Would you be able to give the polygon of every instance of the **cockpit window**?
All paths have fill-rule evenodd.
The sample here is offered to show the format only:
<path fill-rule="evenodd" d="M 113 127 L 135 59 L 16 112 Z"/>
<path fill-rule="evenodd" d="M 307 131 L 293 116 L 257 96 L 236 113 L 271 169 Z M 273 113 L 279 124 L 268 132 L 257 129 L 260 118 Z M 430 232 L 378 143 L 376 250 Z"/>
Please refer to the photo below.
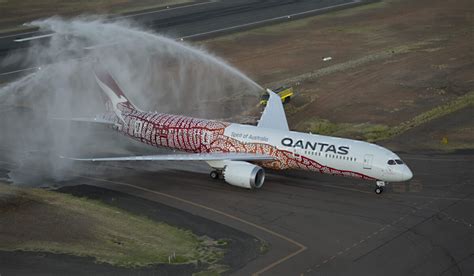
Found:
<path fill-rule="evenodd" d="M 404 164 L 404 162 L 402 160 L 398 159 L 397 159 L 394 161 L 398 164 Z"/>
<path fill-rule="evenodd" d="M 396 165 L 396 162 L 393 160 L 388 160 L 387 164 L 388 163 L 390 165 Z"/>

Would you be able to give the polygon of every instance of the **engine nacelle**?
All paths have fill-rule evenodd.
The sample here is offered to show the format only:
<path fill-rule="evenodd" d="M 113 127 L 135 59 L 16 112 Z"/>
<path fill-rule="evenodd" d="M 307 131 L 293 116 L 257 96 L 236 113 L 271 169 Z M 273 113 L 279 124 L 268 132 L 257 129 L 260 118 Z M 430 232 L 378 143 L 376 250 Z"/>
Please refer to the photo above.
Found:
<path fill-rule="evenodd" d="M 240 161 L 228 161 L 223 171 L 224 180 L 228 183 L 232 185 L 244 188 L 250 189 L 261 188 L 264 182 L 265 174 L 264 170 L 259 166 L 251 164 L 246 162 Z"/>

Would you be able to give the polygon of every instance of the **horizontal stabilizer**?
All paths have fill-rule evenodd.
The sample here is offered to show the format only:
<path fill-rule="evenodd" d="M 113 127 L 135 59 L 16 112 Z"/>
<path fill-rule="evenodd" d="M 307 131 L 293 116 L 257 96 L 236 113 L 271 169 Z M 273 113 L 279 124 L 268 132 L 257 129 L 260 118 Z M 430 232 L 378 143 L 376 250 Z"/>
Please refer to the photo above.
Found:
<path fill-rule="evenodd" d="M 250 161 L 265 161 L 274 160 L 274 157 L 268 155 L 247 153 L 193 153 L 189 154 L 172 154 L 152 155 L 140 156 L 118 157 L 94 158 L 80 158 L 60 157 L 78 161 L 91 161 L 95 162 L 108 161 L 216 161 L 227 160 Z"/>
<path fill-rule="evenodd" d="M 68 121 L 77 122 L 81 122 L 94 123 L 112 125 L 116 125 L 116 123 L 115 122 L 106 120 L 102 118 L 95 118 L 85 117 L 67 118 L 58 118 L 56 117 L 51 119 L 58 120 Z"/>

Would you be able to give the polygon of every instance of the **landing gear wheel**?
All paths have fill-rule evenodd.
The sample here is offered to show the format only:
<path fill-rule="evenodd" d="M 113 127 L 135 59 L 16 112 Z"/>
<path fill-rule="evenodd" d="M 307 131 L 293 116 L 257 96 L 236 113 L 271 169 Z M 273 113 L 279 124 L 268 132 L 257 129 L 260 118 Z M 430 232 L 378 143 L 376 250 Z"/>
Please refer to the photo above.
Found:
<path fill-rule="evenodd" d="M 375 190 L 376 195 L 377 194 L 381 194 L 383 191 L 383 187 L 376 187 Z"/>
<path fill-rule="evenodd" d="M 210 172 L 210 177 L 213 179 L 218 179 L 219 177 L 219 173 L 216 171 L 214 170 Z"/>

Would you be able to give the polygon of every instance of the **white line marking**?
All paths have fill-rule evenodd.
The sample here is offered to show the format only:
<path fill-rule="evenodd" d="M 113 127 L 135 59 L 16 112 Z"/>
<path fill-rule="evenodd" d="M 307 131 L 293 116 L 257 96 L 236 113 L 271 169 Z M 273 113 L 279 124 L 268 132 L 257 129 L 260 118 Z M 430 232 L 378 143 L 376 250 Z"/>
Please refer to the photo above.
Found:
<path fill-rule="evenodd" d="M 31 68 L 22 69 L 8 72 L 2 73 L 0 73 L 0 76 L 3 76 L 11 74 L 18 73 L 20 72 L 34 70 L 39 68 L 37 67 L 29 67 Z"/>
<path fill-rule="evenodd" d="M 205 2 L 192 4 L 188 5 L 171 8 L 162 9 L 154 11 L 144 12 L 135 14 L 113 17 L 115 19 L 119 19 L 132 17 L 149 14 L 158 13 L 174 10 L 186 8 L 194 6 L 196 6 L 214 3 L 215 2 L 208 1 L 210 2 Z"/>
<path fill-rule="evenodd" d="M 316 9 L 311 10 L 303 12 L 287 15 L 277 17 L 263 20 L 244 24 L 216 30 L 200 33 L 181 37 L 180 39 L 182 40 L 200 36 L 210 34 L 216 33 L 243 27 L 250 26 L 262 23 L 274 21 L 285 18 L 290 19 L 291 17 L 305 14 L 312 13 L 318 11 L 322 11 L 332 9 L 332 8 L 345 6 L 359 2 L 361 2 L 356 0 L 348 3 L 340 4 L 332 6 Z"/>
<path fill-rule="evenodd" d="M 56 34 L 54 33 L 50 33 L 52 34 L 48 34 L 36 36 L 24 38 L 19 39 L 15 39 L 14 42 L 21 42 L 33 40 L 38 39 L 54 36 Z"/>

